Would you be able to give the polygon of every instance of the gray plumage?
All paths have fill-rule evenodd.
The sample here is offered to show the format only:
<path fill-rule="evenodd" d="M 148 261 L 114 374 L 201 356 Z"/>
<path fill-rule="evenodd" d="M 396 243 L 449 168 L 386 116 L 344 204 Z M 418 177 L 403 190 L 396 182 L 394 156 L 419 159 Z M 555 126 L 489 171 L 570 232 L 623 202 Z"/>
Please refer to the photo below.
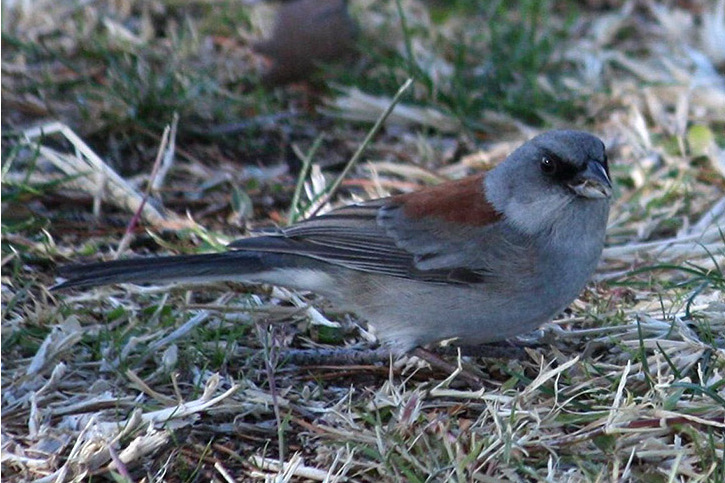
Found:
<path fill-rule="evenodd" d="M 411 194 L 380 199 L 344 207 L 269 234 L 232 242 L 227 253 L 138 259 L 65 267 L 61 273 L 69 279 L 57 288 L 81 287 L 124 282 L 144 283 L 153 282 L 233 280 L 273 284 L 318 292 L 346 310 L 354 311 L 369 322 L 382 342 L 396 352 L 454 337 L 466 345 L 497 341 L 532 330 L 559 313 L 577 296 L 595 269 L 603 247 L 611 190 L 604 144 L 596 137 L 579 131 L 549 131 L 524 144 L 488 174 Z"/>

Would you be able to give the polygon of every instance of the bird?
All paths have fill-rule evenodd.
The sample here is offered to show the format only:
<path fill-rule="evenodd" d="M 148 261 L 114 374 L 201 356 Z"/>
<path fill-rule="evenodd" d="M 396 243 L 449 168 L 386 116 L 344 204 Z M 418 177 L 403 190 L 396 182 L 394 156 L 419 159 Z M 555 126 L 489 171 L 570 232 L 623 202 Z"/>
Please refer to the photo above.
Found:
<path fill-rule="evenodd" d="M 372 328 L 382 346 L 397 355 L 447 340 L 467 346 L 496 342 L 533 331 L 561 312 L 577 297 L 595 271 L 604 245 L 612 188 L 605 145 L 599 138 L 583 131 L 554 130 L 541 133 L 513 151 L 505 160 L 489 171 L 410 192 L 347 205 L 267 233 L 236 240 L 220 253 L 136 258 L 60 267 L 61 282 L 54 289 L 82 288 L 119 283 L 155 283 L 231 281 L 268 284 L 315 292 L 344 310 L 358 314 Z"/>
<path fill-rule="evenodd" d="M 254 51 L 269 58 L 273 62 L 268 71 L 264 73 L 261 80 L 264 85 L 271 87 L 309 79 L 320 65 L 339 62 L 353 56 L 355 52 L 355 41 L 359 29 L 349 14 L 347 0 L 294 0 L 279 7 L 273 31 L 270 38 L 256 42 L 252 46 Z"/>

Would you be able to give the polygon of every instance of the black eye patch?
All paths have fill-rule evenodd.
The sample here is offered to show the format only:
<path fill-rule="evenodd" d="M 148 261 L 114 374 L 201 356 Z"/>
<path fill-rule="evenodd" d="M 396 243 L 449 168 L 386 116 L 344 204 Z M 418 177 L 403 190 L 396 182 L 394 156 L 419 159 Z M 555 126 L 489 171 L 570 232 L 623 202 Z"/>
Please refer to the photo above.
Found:
<path fill-rule="evenodd" d="M 585 169 L 585 166 L 577 166 L 570 162 L 565 160 L 549 151 L 543 149 L 543 153 L 540 164 L 540 168 L 544 174 L 558 181 L 564 182 L 572 180 L 577 174 Z"/>

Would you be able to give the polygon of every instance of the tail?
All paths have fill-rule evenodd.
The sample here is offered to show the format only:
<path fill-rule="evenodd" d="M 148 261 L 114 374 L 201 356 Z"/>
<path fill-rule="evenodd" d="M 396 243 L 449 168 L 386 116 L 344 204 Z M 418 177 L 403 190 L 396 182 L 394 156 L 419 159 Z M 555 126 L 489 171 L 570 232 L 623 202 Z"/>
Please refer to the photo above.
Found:
<path fill-rule="evenodd" d="M 191 255 L 139 258 L 97 263 L 69 265 L 60 268 L 59 276 L 68 279 L 52 287 L 53 290 L 72 288 L 79 288 L 121 283 L 144 283 L 201 282 L 246 280 L 252 282 L 253 274 L 290 265 L 289 256 L 249 251 L 228 251 L 230 252 Z"/>

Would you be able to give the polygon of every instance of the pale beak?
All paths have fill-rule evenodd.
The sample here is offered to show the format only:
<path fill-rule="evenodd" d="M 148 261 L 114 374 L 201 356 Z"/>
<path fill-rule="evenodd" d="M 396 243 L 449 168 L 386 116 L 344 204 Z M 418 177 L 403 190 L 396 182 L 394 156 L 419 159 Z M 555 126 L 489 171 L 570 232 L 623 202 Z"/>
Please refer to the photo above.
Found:
<path fill-rule="evenodd" d="M 585 170 L 575 176 L 575 177 L 568 185 L 577 195 L 588 198 L 609 198 L 612 193 L 612 186 L 609 177 L 603 164 L 597 161 L 590 160 Z"/>

